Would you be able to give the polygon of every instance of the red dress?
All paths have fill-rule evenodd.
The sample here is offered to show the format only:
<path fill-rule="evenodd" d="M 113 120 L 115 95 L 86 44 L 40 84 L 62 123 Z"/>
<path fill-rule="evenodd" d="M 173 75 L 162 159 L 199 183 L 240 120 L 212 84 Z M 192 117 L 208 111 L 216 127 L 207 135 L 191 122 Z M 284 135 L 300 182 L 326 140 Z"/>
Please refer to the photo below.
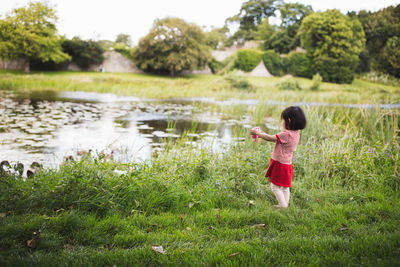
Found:
<path fill-rule="evenodd" d="M 277 134 L 276 133 L 277 140 L 275 143 L 275 145 L 267 172 L 266 171 L 265 177 L 269 177 L 272 183 L 279 186 L 290 187 L 292 186 L 293 168 L 292 163 L 292 159 L 293 153 L 296 147 L 300 137 L 298 131 L 286 130 L 282 132 Z"/>

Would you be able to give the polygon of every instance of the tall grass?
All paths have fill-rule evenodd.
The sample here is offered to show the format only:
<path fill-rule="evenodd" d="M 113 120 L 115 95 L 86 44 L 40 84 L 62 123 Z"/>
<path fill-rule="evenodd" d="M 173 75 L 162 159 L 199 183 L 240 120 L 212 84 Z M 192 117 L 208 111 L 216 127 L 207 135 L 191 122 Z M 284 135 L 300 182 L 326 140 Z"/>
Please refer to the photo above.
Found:
<path fill-rule="evenodd" d="M 400 231 L 398 221 L 400 217 L 399 172 L 399 115 L 397 111 L 315 107 L 304 107 L 309 124 L 301 134 L 301 139 L 294 158 L 294 178 L 290 206 L 288 210 L 276 210 L 272 207 L 276 201 L 263 175 L 273 148 L 271 143 L 254 143 L 242 127 L 234 134 L 247 140 L 233 144 L 227 151 L 215 151 L 206 146 L 195 149 L 186 142 L 191 138 L 185 133 L 181 139 L 167 139 L 166 151 L 146 162 L 122 164 L 98 158 L 84 158 L 80 161 L 66 164 L 55 170 L 45 170 L 26 180 L 5 176 L 0 178 L 0 265 L 37 266 L 66 265 L 70 266 L 189 265 L 335 265 L 367 265 L 394 266 L 399 264 Z M 245 111 L 262 122 L 264 116 L 280 119 L 280 109 L 261 106 Z M 39 228 L 42 233 L 39 245 L 35 250 L 27 248 L 26 243 Z M 155 244 L 164 246 L 166 254 L 156 254 L 150 247 Z M 251 199 L 256 205 L 248 205 Z"/>

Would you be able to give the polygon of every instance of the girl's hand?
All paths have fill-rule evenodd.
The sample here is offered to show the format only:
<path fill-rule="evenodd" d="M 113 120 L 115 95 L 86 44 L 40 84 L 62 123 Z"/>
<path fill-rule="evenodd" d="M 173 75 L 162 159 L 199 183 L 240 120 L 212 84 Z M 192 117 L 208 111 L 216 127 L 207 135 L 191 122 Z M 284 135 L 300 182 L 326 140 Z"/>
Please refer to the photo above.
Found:
<path fill-rule="evenodd" d="M 258 134 L 263 133 L 261 132 L 259 127 L 255 127 L 251 129 L 250 134 L 253 135 L 260 135 Z"/>

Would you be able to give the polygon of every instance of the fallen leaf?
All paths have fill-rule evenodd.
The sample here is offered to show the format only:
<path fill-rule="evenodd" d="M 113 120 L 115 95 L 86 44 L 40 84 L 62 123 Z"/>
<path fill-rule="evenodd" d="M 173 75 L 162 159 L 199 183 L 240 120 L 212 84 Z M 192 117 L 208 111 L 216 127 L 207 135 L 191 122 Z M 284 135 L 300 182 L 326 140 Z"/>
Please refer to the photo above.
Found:
<path fill-rule="evenodd" d="M 228 256 L 232 257 L 240 255 L 240 252 L 236 252 L 236 253 L 231 254 Z"/>
<path fill-rule="evenodd" d="M 153 229 L 149 227 L 147 228 L 146 229 L 147 234 L 148 233 L 153 231 Z"/>
<path fill-rule="evenodd" d="M 36 249 L 39 244 L 39 241 L 41 232 L 39 229 L 38 231 L 33 233 L 32 238 L 32 239 L 27 241 L 27 246 L 32 249 Z"/>
<path fill-rule="evenodd" d="M 342 224 L 342 228 L 340 228 L 340 231 L 344 231 L 348 230 L 348 226 L 346 224 Z"/>
<path fill-rule="evenodd" d="M 0 218 L 6 217 L 6 213 L 0 213 Z"/>
<path fill-rule="evenodd" d="M 266 224 L 257 224 L 255 225 L 254 226 L 254 227 L 259 228 L 265 228 L 266 226 Z"/>
<path fill-rule="evenodd" d="M 189 227 L 186 228 L 187 231 L 191 231 L 192 229 Z"/>
<path fill-rule="evenodd" d="M 221 220 L 221 216 L 218 214 L 216 214 L 216 218 L 217 217 L 219 224 Z"/>
<path fill-rule="evenodd" d="M 157 253 L 165 254 L 165 252 L 162 246 L 158 245 L 153 245 L 152 248 L 152 250 L 156 252 Z"/>
<path fill-rule="evenodd" d="M 180 214 L 180 219 L 182 223 L 184 219 L 184 214 Z"/>
<path fill-rule="evenodd" d="M 71 210 L 72 210 L 74 206 L 74 204 L 72 204 L 67 207 Z"/>
<path fill-rule="evenodd" d="M 353 200 L 355 198 L 351 197 L 350 196 L 350 200 Z"/>
<path fill-rule="evenodd" d="M 320 199 L 316 197 L 315 200 L 319 203 L 320 203 Z"/>

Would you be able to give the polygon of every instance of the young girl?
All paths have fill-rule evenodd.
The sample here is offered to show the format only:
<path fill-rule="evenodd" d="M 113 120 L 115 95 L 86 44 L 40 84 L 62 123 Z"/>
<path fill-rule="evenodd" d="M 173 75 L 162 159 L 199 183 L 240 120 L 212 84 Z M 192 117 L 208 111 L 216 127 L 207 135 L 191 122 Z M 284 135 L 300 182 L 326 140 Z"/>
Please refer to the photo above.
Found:
<path fill-rule="evenodd" d="M 290 196 L 290 188 L 292 184 L 293 169 L 292 162 L 293 151 L 295 150 L 300 137 L 298 130 L 304 129 L 306 125 L 306 119 L 303 110 L 297 106 L 292 106 L 285 109 L 281 114 L 282 125 L 283 131 L 275 135 L 269 135 L 261 131 L 256 127 L 251 130 L 250 134 L 255 135 L 267 141 L 275 142 L 275 146 L 271 157 L 270 164 L 264 177 L 270 177 L 271 187 L 278 201 L 279 205 L 274 207 L 284 208 L 288 207 Z"/>

